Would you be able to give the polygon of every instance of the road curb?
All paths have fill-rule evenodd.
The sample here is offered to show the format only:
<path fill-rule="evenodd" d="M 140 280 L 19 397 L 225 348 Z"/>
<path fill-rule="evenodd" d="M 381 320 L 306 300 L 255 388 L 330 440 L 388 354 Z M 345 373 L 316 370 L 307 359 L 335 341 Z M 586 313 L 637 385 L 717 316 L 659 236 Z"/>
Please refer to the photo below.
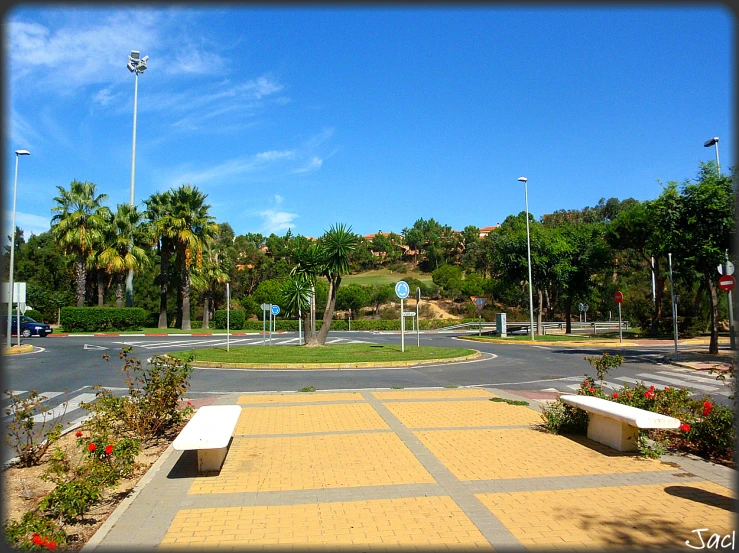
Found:
<path fill-rule="evenodd" d="M 480 351 L 463 356 L 445 359 L 431 359 L 407 361 L 367 362 L 345 363 L 235 363 L 200 361 L 195 360 L 191 363 L 195 366 L 206 368 L 238 368 L 272 370 L 276 369 L 287 370 L 320 369 L 376 368 L 382 368 L 390 366 L 395 367 L 409 367 L 428 364 L 450 363 L 473 360 L 483 357 Z"/>
<path fill-rule="evenodd" d="M 15 355 L 19 354 L 32 352 L 34 348 L 33 345 L 28 344 L 24 344 L 19 346 L 14 345 L 9 348 L 3 346 L 2 353 L 4 355 Z"/>

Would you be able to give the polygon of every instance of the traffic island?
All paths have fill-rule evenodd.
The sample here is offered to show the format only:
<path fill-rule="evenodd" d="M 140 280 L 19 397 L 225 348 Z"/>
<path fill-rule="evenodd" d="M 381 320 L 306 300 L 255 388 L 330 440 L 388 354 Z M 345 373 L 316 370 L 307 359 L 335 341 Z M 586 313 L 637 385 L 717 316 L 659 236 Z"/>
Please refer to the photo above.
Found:
<path fill-rule="evenodd" d="M 33 351 L 33 346 L 29 344 L 22 344 L 20 345 L 13 345 L 9 348 L 4 346 L 2 349 L 2 353 L 5 355 L 9 355 L 25 353 L 29 353 Z"/>
<path fill-rule="evenodd" d="M 335 369 L 358 368 L 407 367 L 425 364 L 448 363 L 473 360 L 483 357 L 479 351 L 465 348 L 447 348 L 428 346 L 407 346 L 401 352 L 401 346 L 394 344 L 340 344 L 320 347 L 291 346 L 241 346 L 230 348 L 230 352 L 223 348 L 211 348 L 168 353 L 169 357 L 186 360 L 192 355 L 192 363 L 200 367 L 222 368 L 277 369 L 285 370 L 298 369 Z"/>

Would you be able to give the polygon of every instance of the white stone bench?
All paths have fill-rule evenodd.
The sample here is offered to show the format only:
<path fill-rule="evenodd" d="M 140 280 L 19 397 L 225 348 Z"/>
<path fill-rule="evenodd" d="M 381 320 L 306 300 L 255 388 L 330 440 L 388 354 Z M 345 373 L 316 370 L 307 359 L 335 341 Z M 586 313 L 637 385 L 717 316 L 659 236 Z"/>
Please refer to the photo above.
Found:
<path fill-rule="evenodd" d="M 592 396 L 574 395 L 562 395 L 559 399 L 565 403 L 589 412 L 587 437 L 595 441 L 609 446 L 619 451 L 634 451 L 638 449 L 638 430 L 643 428 L 656 429 L 678 429 L 681 423 L 679 419 L 627 405 Z"/>
<path fill-rule="evenodd" d="M 179 434 L 172 444 L 174 450 L 198 450 L 198 472 L 216 472 L 220 471 L 226 456 L 230 440 L 235 426 L 242 410 L 239 405 L 220 405 L 218 406 L 203 406 L 198 409 Z"/>

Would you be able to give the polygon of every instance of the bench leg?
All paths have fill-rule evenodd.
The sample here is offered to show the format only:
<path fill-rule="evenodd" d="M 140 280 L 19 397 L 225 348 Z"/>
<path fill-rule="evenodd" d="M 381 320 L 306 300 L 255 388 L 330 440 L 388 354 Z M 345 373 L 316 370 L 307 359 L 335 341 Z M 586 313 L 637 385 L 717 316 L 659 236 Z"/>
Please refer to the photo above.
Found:
<path fill-rule="evenodd" d="M 216 472 L 220 471 L 227 454 L 228 447 L 222 447 L 224 448 L 198 450 L 198 472 Z"/>
<path fill-rule="evenodd" d="M 612 418 L 593 413 L 589 413 L 589 417 L 587 437 L 592 440 L 606 445 L 619 451 L 634 451 L 638 450 L 638 429 L 635 427 Z"/>

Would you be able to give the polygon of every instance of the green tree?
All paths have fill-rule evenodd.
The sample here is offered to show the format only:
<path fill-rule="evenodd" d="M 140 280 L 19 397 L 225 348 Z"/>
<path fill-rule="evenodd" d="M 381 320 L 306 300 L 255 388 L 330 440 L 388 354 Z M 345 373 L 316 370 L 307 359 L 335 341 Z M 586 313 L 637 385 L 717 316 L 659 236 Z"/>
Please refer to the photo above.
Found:
<path fill-rule="evenodd" d="M 178 326 L 184 330 L 191 330 L 190 312 L 190 275 L 191 265 L 199 268 L 202 264 L 203 251 L 206 243 L 217 236 L 218 226 L 213 218 L 209 213 L 210 206 L 205 204 L 206 194 L 189 184 L 185 184 L 172 191 L 172 204 L 171 213 L 165 217 L 174 241 L 178 267 L 181 277 L 179 299 L 181 305 L 178 318 L 182 323 Z"/>
<path fill-rule="evenodd" d="M 151 244 L 150 234 L 148 228 L 142 224 L 143 216 L 136 207 L 129 204 L 119 204 L 109 227 L 103 238 L 103 249 L 97 256 L 97 262 L 112 279 L 116 287 L 116 307 L 122 307 L 124 299 L 124 284 L 126 276 L 131 269 L 136 275 L 142 268 L 150 263 L 147 251 Z"/>
<path fill-rule="evenodd" d="M 222 268 L 216 244 L 211 241 L 206 241 L 201 265 L 193 269 L 191 280 L 194 288 L 202 293 L 203 301 L 203 309 L 202 328 L 209 329 L 209 322 L 214 317 L 216 308 L 215 299 L 219 294 L 219 288 L 229 280 L 228 274 Z"/>
<path fill-rule="evenodd" d="M 153 193 L 145 202 L 146 207 L 145 215 L 153 236 L 156 240 L 160 269 L 157 279 L 159 286 L 159 309 L 158 328 L 168 328 L 167 308 L 170 276 L 169 271 L 171 259 L 174 254 L 175 244 L 175 238 L 169 225 L 172 207 L 172 196 L 171 191 Z"/>
<path fill-rule="evenodd" d="M 97 185 L 87 181 L 81 182 L 73 180 L 68 190 L 58 185 L 59 195 L 52 199 L 56 204 L 52 209 L 51 230 L 54 237 L 65 253 L 71 256 L 74 264 L 76 288 L 76 305 L 81 308 L 85 303 L 88 261 L 95 253 L 95 248 L 102 240 L 106 226 L 112 215 L 109 209 L 101 204 L 108 196 L 104 194 L 97 194 Z"/>
<path fill-rule="evenodd" d="M 371 300 L 370 290 L 366 287 L 355 283 L 353 283 L 339 289 L 337 293 L 336 307 L 340 310 L 349 310 L 355 314 L 358 314 L 360 309 L 367 306 Z"/>
<path fill-rule="evenodd" d="M 316 336 L 316 341 L 309 345 L 324 345 L 331 325 L 336 303 L 336 295 L 341 283 L 342 275 L 349 271 L 349 257 L 356 247 L 359 237 L 353 233 L 351 227 L 347 227 L 343 224 L 338 223 L 331 226 L 320 239 L 320 246 L 322 254 L 322 275 L 328 280 L 328 297 L 326 306 L 324 310 L 322 325 Z"/>

